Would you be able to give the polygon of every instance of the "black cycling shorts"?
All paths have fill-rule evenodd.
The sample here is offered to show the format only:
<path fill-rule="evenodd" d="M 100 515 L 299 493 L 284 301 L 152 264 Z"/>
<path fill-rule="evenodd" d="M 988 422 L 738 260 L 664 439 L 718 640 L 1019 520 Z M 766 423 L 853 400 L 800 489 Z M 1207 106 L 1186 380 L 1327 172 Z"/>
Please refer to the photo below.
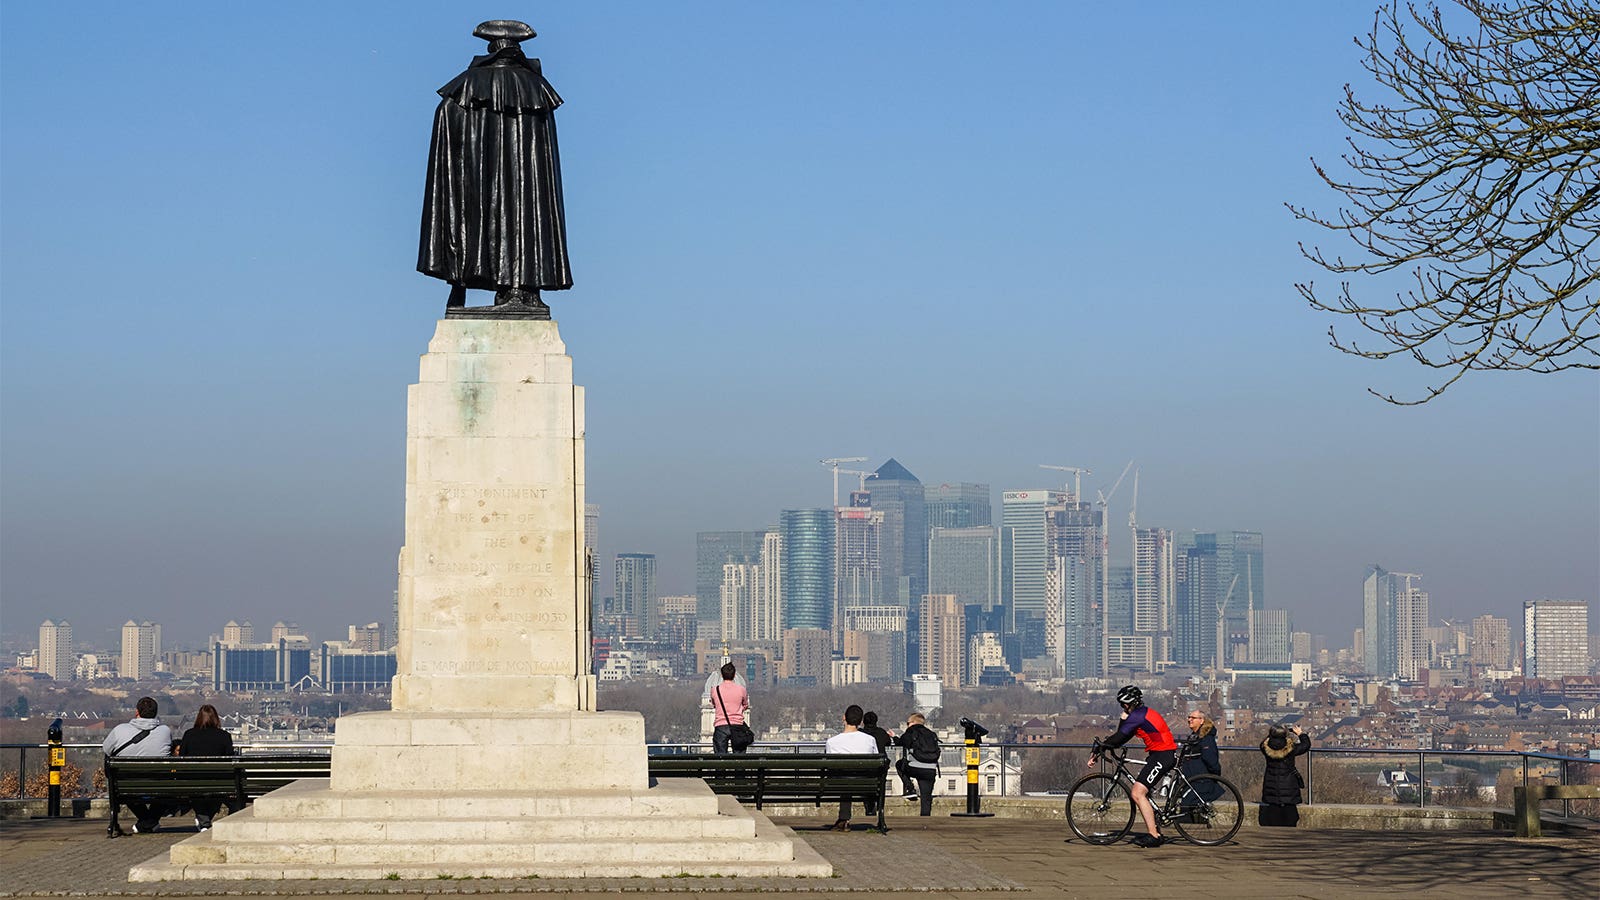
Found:
<path fill-rule="evenodd" d="M 1155 783 L 1169 772 L 1176 764 L 1176 750 L 1163 750 L 1147 752 L 1145 764 L 1135 779 L 1136 783 L 1143 784 L 1149 789 L 1153 789 Z"/>

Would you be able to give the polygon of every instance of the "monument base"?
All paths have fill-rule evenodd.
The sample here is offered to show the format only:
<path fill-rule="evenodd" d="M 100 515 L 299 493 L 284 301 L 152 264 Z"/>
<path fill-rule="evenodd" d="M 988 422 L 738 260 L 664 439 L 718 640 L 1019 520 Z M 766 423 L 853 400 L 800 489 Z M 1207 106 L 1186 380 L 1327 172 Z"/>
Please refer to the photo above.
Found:
<path fill-rule="evenodd" d="M 250 809 L 216 820 L 212 828 L 129 870 L 129 881 L 280 879 L 432 879 L 440 877 L 513 877 L 831 876 L 833 867 L 792 832 L 729 797 L 718 797 L 699 779 L 648 780 L 642 716 L 631 712 L 557 712 L 475 716 L 389 711 L 356 714 L 339 719 L 331 779 L 306 779 L 257 799 Z"/>

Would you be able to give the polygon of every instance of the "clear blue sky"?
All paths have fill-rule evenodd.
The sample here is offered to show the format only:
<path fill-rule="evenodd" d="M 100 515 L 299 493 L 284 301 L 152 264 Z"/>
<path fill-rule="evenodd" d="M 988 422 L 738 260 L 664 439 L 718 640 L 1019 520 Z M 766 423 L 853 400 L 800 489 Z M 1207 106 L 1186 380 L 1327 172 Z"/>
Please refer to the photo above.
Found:
<path fill-rule="evenodd" d="M 436 90 L 484 46 L 469 33 L 482 18 L 525 17 L 542 35 L 527 46 L 568 103 L 558 112 L 575 289 L 550 298 L 589 400 L 589 499 L 602 505 L 602 550 L 659 553 L 664 592 L 691 592 L 693 531 L 769 525 L 779 509 L 827 504 L 826 456 L 896 457 L 926 482 L 969 480 L 1015 490 L 1057 483 L 1038 463 L 1089 465 L 1102 489 L 1130 457 L 1139 460 L 1141 525 L 1266 532 L 1269 601 L 1342 644 L 1358 621 L 1364 565 L 1422 573 L 1438 615 L 1516 614 L 1522 599 L 1600 594 L 1600 380 L 1592 375 L 1471 378 L 1423 409 L 1386 407 L 1363 389 L 1414 391 L 1428 378 L 1408 363 L 1364 363 L 1327 348 L 1328 318 L 1304 307 L 1291 284 L 1316 274 L 1296 254 L 1296 240 L 1325 240 L 1290 219 L 1284 200 L 1331 208 L 1307 158 L 1335 159 L 1343 140 L 1334 112 L 1345 82 L 1364 83 L 1351 37 L 1371 24 L 1366 3 L 1102 4 L 882 4 L 7 4 L 0 12 L 0 594 L 8 634 L 63 615 L 91 636 L 130 617 L 159 619 L 174 639 L 201 639 L 230 618 L 293 619 L 329 638 L 346 624 L 387 618 L 403 519 L 404 399 L 447 289 L 414 271 L 424 163 Z M 1130 484 L 1113 501 L 1113 521 L 1125 522 Z"/>

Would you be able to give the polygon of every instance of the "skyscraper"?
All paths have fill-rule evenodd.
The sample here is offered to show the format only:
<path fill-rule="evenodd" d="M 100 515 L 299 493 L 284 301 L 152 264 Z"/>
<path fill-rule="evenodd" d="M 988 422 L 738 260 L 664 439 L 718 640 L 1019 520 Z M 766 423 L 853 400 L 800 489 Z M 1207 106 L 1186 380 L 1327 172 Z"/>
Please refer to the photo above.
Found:
<path fill-rule="evenodd" d="M 1542 679 L 1556 679 L 1568 676 L 1589 675 L 1588 616 L 1588 603 L 1578 600 L 1537 600 L 1524 602 L 1524 676 Z"/>
<path fill-rule="evenodd" d="M 1249 662 L 1263 664 L 1290 664 L 1293 660 L 1293 648 L 1291 624 L 1288 611 L 1281 609 L 1266 609 L 1255 612 L 1256 620 L 1253 630 L 1252 658 Z"/>
<path fill-rule="evenodd" d="M 1100 675 L 1106 672 L 1108 623 L 1110 584 L 1104 509 L 1097 509 L 1071 492 L 1064 492 L 1062 502 L 1053 506 L 1047 516 L 1047 542 L 1050 554 L 1070 560 L 1078 560 L 1086 590 L 1083 601 L 1087 604 L 1084 627 L 1092 627 L 1094 638 L 1100 642 L 1093 650 L 1091 655 L 1099 669 L 1085 675 Z"/>
<path fill-rule="evenodd" d="M 925 486 L 924 493 L 928 529 L 941 528 L 971 528 L 992 525 L 991 487 L 987 484 L 962 482 Z"/>
<path fill-rule="evenodd" d="M 147 621 L 140 623 L 130 620 L 122 626 L 120 676 L 132 680 L 144 680 L 154 677 L 161 651 L 160 626 Z"/>
<path fill-rule="evenodd" d="M 76 657 L 73 644 L 72 626 L 67 621 L 57 622 L 47 620 L 40 625 L 39 640 L 39 656 L 36 670 L 58 681 L 65 682 L 73 679 L 76 665 Z"/>
<path fill-rule="evenodd" d="M 1489 615 L 1485 615 L 1472 619 L 1473 639 L 1471 658 L 1474 663 L 1500 671 L 1509 671 L 1511 666 L 1511 645 L 1508 619 Z"/>
<path fill-rule="evenodd" d="M 1101 618 L 1092 601 L 1097 590 L 1085 561 L 1074 557 L 1057 556 L 1047 572 L 1045 625 L 1046 633 L 1046 653 L 1053 658 L 1060 673 L 1066 678 L 1082 678 L 1098 676 L 1101 672 Z"/>
<path fill-rule="evenodd" d="M 588 574 L 592 591 L 594 585 L 598 585 L 600 554 L 598 541 L 599 533 L 600 505 L 591 503 L 585 505 L 584 530 L 584 536 L 586 555 L 589 561 L 590 570 Z"/>
<path fill-rule="evenodd" d="M 1171 659 L 1172 621 L 1175 599 L 1174 543 L 1172 533 L 1163 528 L 1134 528 L 1132 536 L 1132 634 L 1150 637 L 1155 658 L 1151 664 Z"/>
<path fill-rule="evenodd" d="M 1422 576 L 1411 573 L 1391 573 L 1376 565 L 1368 568 L 1363 590 L 1363 630 L 1364 634 L 1363 663 L 1367 671 L 1382 678 L 1417 679 L 1418 669 L 1428 664 L 1428 646 L 1425 631 L 1429 618 L 1428 593 L 1415 587 L 1413 580 Z"/>
<path fill-rule="evenodd" d="M 923 596 L 920 610 L 919 673 L 936 675 L 944 687 L 955 689 L 963 684 L 966 644 L 964 607 L 954 595 L 930 595 Z"/>
<path fill-rule="evenodd" d="M 871 499 L 872 508 L 884 514 L 881 546 L 883 588 L 879 596 L 886 602 L 909 606 L 915 615 L 918 600 L 927 589 L 927 521 L 925 493 L 922 483 L 898 461 L 891 458 L 876 470 L 866 483 Z"/>
<path fill-rule="evenodd" d="M 863 492 L 850 492 L 850 506 L 835 508 L 835 526 L 833 608 L 831 615 L 835 630 L 834 639 L 836 645 L 840 642 L 841 608 L 848 606 L 873 606 L 887 602 L 880 593 L 882 586 L 882 565 L 881 548 L 884 514 L 870 507 L 870 494 Z"/>
<path fill-rule="evenodd" d="M 1221 598 L 1217 593 L 1218 552 L 1214 541 L 1206 541 L 1188 547 L 1179 554 L 1177 560 L 1183 574 L 1178 587 L 1176 627 L 1173 658 L 1179 664 L 1201 667 L 1223 665 L 1228 661 L 1219 656 L 1217 640 L 1218 603 Z"/>
<path fill-rule="evenodd" d="M 758 598 L 761 588 L 762 574 L 760 565 L 748 563 L 726 563 L 723 568 L 724 573 L 721 588 L 721 614 L 720 639 L 727 643 L 772 639 L 766 636 L 757 636 L 761 626 L 758 622 Z"/>
<path fill-rule="evenodd" d="M 1005 491 L 1002 496 L 1002 527 L 1008 530 L 1010 550 L 1010 595 L 1006 597 L 1012 631 L 1021 631 L 1023 618 L 1043 618 L 1046 599 L 1046 577 L 1052 557 L 1051 538 L 1055 533 L 1049 523 L 1050 515 L 1065 504 L 1068 495 L 1061 492 L 1046 490 Z"/>
<path fill-rule="evenodd" d="M 782 658 L 779 664 L 779 677 L 796 685 L 828 686 L 831 682 L 832 637 L 828 630 L 819 628 L 798 628 L 786 630 L 782 633 Z"/>
<path fill-rule="evenodd" d="M 783 624 L 782 561 L 782 535 L 778 530 L 772 530 L 764 534 L 760 555 L 761 576 L 757 599 L 758 608 L 755 616 L 758 640 L 780 641 Z"/>
<path fill-rule="evenodd" d="M 929 594 L 955 594 L 964 605 L 980 605 L 987 611 L 1000 603 L 1000 552 L 999 529 L 991 525 L 973 527 L 932 527 L 928 543 Z"/>
<path fill-rule="evenodd" d="M 1224 664 L 1248 661 L 1249 643 L 1254 611 L 1265 608 L 1264 538 L 1260 532 L 1244 531 L 1224 532 L 1190 532 L 1177 535 L 1175 558 L 1180 561 L 1190 550 L 1197 549 L 1215 554 L 1216 562 L 1213 584 L 1200 590 L 1212 594 L 1217 602 L 1224 602 L 1223 618 Z"/>
<path fill-rule="evenodd" d="M 753 563 L 759 560 L 766 531 L 712 531 L 696 533 L 696 584 L 698 631 L 700 638 L 715 639 L 721 620 L 721 588 L 724 564 L 730 563 Z"/>
<path fill-rule="evenodd" d="M 617 553 L 615 561 L 615 571 L 613 613 L 625 617 L 626 634 L 633 637 L 655 638 L 657 624 L 654 620 L 657 611 L 655 582 L 656 560 L 655 554 L 637 553 Z"/>
<path fill-rule="evenodd" d="M 235 646 L 240 646 L 255 643 L 254 626 L 249 622 L 240 623 L 230 619 L 223 627 L 222 638 L 223 643 Z"/>
<path fill-rule="evenodd" d="M 820 629 L 831 633 L 834 577 L 834 514 L 832 509 L 802 509 L 780 511 L 781 559 L 780 585 L 783 601 L 784 629 Z"/>

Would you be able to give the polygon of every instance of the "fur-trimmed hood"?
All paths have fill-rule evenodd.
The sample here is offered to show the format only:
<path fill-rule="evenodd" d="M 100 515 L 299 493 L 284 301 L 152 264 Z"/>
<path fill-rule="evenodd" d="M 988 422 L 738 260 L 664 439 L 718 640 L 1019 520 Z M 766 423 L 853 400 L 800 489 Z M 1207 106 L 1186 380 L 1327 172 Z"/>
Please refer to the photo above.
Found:
<path fill-rule="evenodd" d="M 1309 742 L 1309 738 L 1304 735 L 1296 737 L 1291 734 L 1284 739 L 1284 747 L 1276 748 L 1271 745 L 1273 738 L 1269 736 L 1261 742 L 1260 749 L 1267 758 L 1275 760 L 1282 760 L 1293 756 L 1298 744 L 1302 741 Z"/>
<path fill-rule="evenodd" d="M 1212 722 L 1202 722 L 1201 726 L 1193 731 L 1193 738 L 1200 739 L 1216 735 L 1216 727 Z"/>

